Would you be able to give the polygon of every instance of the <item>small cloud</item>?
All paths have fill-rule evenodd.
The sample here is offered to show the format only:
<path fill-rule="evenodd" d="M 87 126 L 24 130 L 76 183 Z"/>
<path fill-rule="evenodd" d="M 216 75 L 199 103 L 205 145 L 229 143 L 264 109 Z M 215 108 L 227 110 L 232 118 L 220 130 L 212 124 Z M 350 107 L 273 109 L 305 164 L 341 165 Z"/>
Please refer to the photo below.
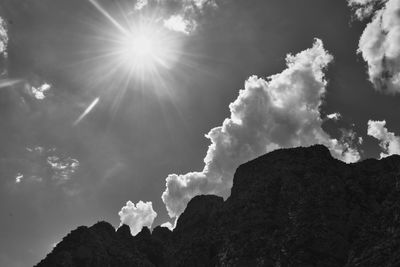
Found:
<path fill-rule="evenodd" d="M 138 0 L 135 5 L 134 8 L 136 10 L 140 10 L 144 8 L 144 7 L 148 5 L 148 0 Z"/>
<path fill-rule="evenodd" d="M 341 114 L 339 113 L 334 113 L 327 115 L 327 118 L 331 120 L 337 121 L 341 118 Z"/>
<path fill-rule="evenodd" d="M 15 183 L 21 183 L 21 182 L 24 177 L 24 175 L 20 173 L 17 173 L 16 177 L 15 178 Z"/>
<path fill-rule="evenodd" d="M 191 30 L 189 29 L 193 29 L 195 26 L 194 24 L 189 21 L 184 19 L 181 15 L 172 15 L 171 17 L 165 20 L 164 21 L 164 26 L 168 29 L 172 31 L 180 32 L 185 34 L 189 34 Z"/>
<path fill-rule="evenodd" d="M 46 95 L 45 94 L 47 91 L 51 89 L 51 85 L 47 83 L 45 83 L 38 87 L 31 86 L 30 91 L 31 93 L 36 99 L 41 100 L 45 99 Z"/>
<path fill-rule="evenodd" d="M 144 226 L 151 228 L 155 218 L 157 217 L 157 213 L 153 209 L 152 202 L 147 202 L 139 201 L 136 205 L 130 201 L 128 201 L 118 214 L 120 217 L 120 221 L 121 221 L 120 225 L 124 224 L 130 226 L 131 234 L 134 236 L 140 232 Z"/>
<path fill-rule="evenodd" d="M 385 120 L 381 121 L 377 121 L 369 120 L 368 123 L 368 130 L 367 134 L 372 137 L 373 137 L 378 140 L 379 140 L 379 144 L 383 151 L 384 152 L 380 153 L 380 157 L 382 158 L 395 154 L 400 154 L 400 137 L 395 135 L 393 132 L 389 132 L 387 128 L 384 126 L 386 126 L 386 122 Z"/>
<path fill-rule="evenodd" d="M 173 223 L 169 222 L 168 221 L 160 225 L 161 227 L 165 227 L 172 231 L 174 230 L 177 224 L 178 218 L 180 217 L 175 217 L 175 219 Z"/>
<path fill-rule="evenodd" d="M 0 16 L 0 54 L 7 56 L 7 46 L 9 39 L 8 40 L 8 35 L 5 21 Z"/>
<path fill-rule="evenodd" d="M 375 10 L 375 6 L 381 3 L 384 3 L 384 0 L 348 0 L 348 4 L 354 11 L 355 15 L 357 19 L 362 20 L 372 16 Z"/>
<path fill-rule="evenodd" d="M 162 224 L 161 223 L 161 227 L 163 227 L 167 228 L 172 231 L 174 229 L 174 225 L 171 224 L 173 223 L 167 222 Z"/>

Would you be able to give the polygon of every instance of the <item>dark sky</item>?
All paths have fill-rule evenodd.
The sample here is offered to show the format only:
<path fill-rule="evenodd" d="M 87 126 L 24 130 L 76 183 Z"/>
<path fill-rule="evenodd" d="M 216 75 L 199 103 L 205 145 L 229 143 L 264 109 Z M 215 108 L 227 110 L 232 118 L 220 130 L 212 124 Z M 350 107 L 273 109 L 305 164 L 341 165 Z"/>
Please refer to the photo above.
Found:
<path fill-rule="evenodd" d="M 88 1 L 76 0 L 1 0 L 0 15 L 6 23 L 8 31 L 8 56 L 2 63 L 4 81 L 16 81 L 14 85 L 0 87 L 0 230 L 0 267 L 32 266 L 47 254 L 53 245 L 78 225 L 91 225 L 100 220 L 110 221 L 116 228 L 120 222 L 118 213 L 129 199 L 136 204 L 139 200 L 151 201 L 157 214 L 153 227 L 170 220 L 161 197 L 165 187 L 165 178 L 172 173 L 182 174 L 203 169 L 205 157 L 210 141 L 203 136 L 230 116 L 229 104 L 235 100 L 246 79 L 252 75 L 266 77 L 283 71 L 286 67 L 285 58 L 288 53 L 296 54 L 312 46 L 315 37 L 321 39 L 325 48 L 335 58 L 326 71 L 327 91 L 320 107 L 323 129 L 334 138 L 340 139 L 344 129 L 352 130 L 365 141 L 356 147 L 362 158 L 379 157 L 379 141 L 367 135 L 368 120 L 386 120 L 389 131 L 400 134 L 400 125 L 396 116 L 400 114 L 399 95 L 380 93 L 368 80 L 367 66 L 361 55 L 357 55 L 358 43 L 366 24 L 353 19 L 346 0 L 249 0 L 217 1 L 217 6 L 205 6 L 184 16 L 191 16 L 198 26 L 189 34 L 170 31 L 171 38 L 178 43 L 179 55 L 172 67 L 160 70 L 159 76 L 129 77 L 125 68 L 114 66 L 112 56 L 105 56 L 118 38 L 118 29 Z M 152 4 L 139 11 L 133 11 L 134 0 L 115 0 L 111 1 L 98 1 L 120 24 L 140 16 L 168 16 L 182 11 L 179 1 L 160 6 Z M 74 126 L 75 121 L 97 97 L 99 101 L 87 116 Z M 339 121 L 325 120 L 326 115 L 336 112 L 342 114 Z M 46 83 L 51 85 L 40 100 L 37 91 Z"/>

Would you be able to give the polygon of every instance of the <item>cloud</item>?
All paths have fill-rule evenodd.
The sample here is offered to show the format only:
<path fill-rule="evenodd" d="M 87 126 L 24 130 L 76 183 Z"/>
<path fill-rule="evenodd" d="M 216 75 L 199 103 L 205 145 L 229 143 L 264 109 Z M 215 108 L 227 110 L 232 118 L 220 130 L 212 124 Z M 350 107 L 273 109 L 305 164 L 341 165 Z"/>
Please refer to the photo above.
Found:
<path fill-rule="evenodd" d="M 134 8 L 136 10 L 140 10 L 144 8 L 144 7 L 148 5 L 148 0 L 138 0 L 135 5 Z"/>
<path fill-rule="evenodd" d="M 6 55 L 7 46 L 8 42 L 8 35 L 5 21 L 0 16 L 0 54 L 4 54 Z"/>
<path fill-rule="evenodd" d="M 41 100 L 45 99 L 46 95 L 46 92 L 51 89 L 51 85 L 47 83 L 44 83 L 38 87 L 30 86 L 32 87 L 28 88 L 30 94 L 35 98 L 39 100 Z"/>
<path fill-rule="evenodd" d="M 147 202 L 139 201 L 136 205 L 130 201 L 128 201 L 118 214 L 120 217 L 121 225 L 125 224 L 129 226 L 132 234 L 134 236 L 139 233 L 144 226 L 151 228 L 155 218 L 157 217 L 157 213 L 153 209 L 152 202 Z"/>
<path fill-rule="evenodd" d="M 371 16 L 374 12 L 377 6 L 385 2 L 385 0 L 348 0 L 348 5 L 354 10 L 356 17 L 360 20 L 362 20 Z"/>
<path fill-rule="evenodd" d="M 78 160 L 68 156 L 63 155 L 54 148 L 47 149 L 47 148 L 40 146 L 26 147 L 26 154 L 21 157 L 20 164 L 20 168 L 15 177 L 15 183 L 19 184 L 23 182 L 43 182 L 45 177 L 49 177 L 48 181 L 58 185 L 64 184 L 70 180 L 77 171 L 80 165 Z"/>
<path fill-rule="evenodd" d="M 358 52 L 368 64 L 368 69 L 369 79 L 374 85 L 376 89 L 390 94 L 400 93 L 400 18 L 398 14 L 400 13 L 400 1 L 396 0 L 382 1 L 360 1 L 360 7 L 370 9 L 373 3 L 380 3 L 380 9 L 372 8 L 370 12 L 375 13 L 372 21 L 367 25 L 360 38 Z"/>
<path fill-rule="evenodd" d="M 15 183 L 21 183 L 23 178 L 24 178 L 24 175 L 20 173 L 17 173 L 16 177 L 15 178 Z"/>
<path fill-rule="evenodd" d="M 337 121 L 341 118 L 341 114 L 339 113 L 331 113 L 333 114 L 329 114 L 328 113 L 327 118 L 331 120 Z"/>
<path fill-rule="evenodd" d="M 171 222 L 168 222 L 161 224 L 161 227 L 163 227 L 167 228 L 172 231 L 172 229 L 173 231 L 175 227 Z"/>
<path fill-rule="evenodd" d="M 158 6 L 166 12 L 162 16 L 162 20 L 164 27 L 172 31 L 183 33 L 187 35 L 195 31 L 201 22 L 204 18 L 204 16 L 208 11 L 217 9 L 218 7 L 217 0 L 173 0 L 169 1 L 151 0 L 146 0 L 146 5 Z M 138 4 L 142 1 L 138 1 L 137 4 Z"/>
<path fill-rule="evenodd" d="M 288 55 L 286 59 L 287 67 L 283 72 L 271 76 L 266 79 L 251 76 L 245 83 L 245 89 L 240 90 L 238 98 L 230 105 L 231 118 L 226 118 L 220 127 L 213 128 L 206 136 L 211 142 L 204 160 L 205 164 L 204 169 L 200 172 L 191 172 L 183 175 L 171 174 L 166 179 L 166 189 L 161 196 L 171 217 L 179 216 L 185 208 L 189 200 L 199 194 L 214 194 L 226 197 L 229 195 L 235 170 L 240 164 L 278 148 L 302 146 L 307 146 L 318 143 L 328 146 L 335 157 L 350 163 L 360 159 L 358 151 L 350 144 L 332 138 L 321 128 L 322 122 L 319 111 L 326 88 L 327 83 L 324 77 L 324 70 L 333 58 L 324 48 L 321 40 L 316 39 L 313 47 L 295 55 Z"/>
<path fill-rule="evenodd" d="M 55 155 L 47 157 L 47 162 L 53 171 L 53 174 L 52 179 L 59 182 L 59 183 L 63 183 L 69 180 L 75 172 L 76 172 L 80 165 L 79 161 L 70 157 L 65 158 L 61 158 L 58 156 L 53 156 Z"/>
<path fill-rule="evenodd" d="M 183 33 L 185 34 L 189 34 L 190 32 L 189 28 L 190 29 L 193 28 L 193 27 L 188 20 L 186 20 L 180 15 L 172 15 L 169 19 L 165 20 L 164 21 L 164 27 L 165 27 L 170 30 Z"/>
<path fill-rule="evenodd" d="M 397 136 L 396 137 L 394 133 L 388 131 L 388 129 L 384 126 L 386 125 L 386 121 L 385 120 L 381 121 L 377 121 L 369 120 L 368 123 L 368 130 L 367 134 L 379 140 L 380 144 L 379 144 L 381 148 L 385 151 L 381 153 L 380 156 L 382 158 L 395 154 L 400 154 L 400 137 Z"/>

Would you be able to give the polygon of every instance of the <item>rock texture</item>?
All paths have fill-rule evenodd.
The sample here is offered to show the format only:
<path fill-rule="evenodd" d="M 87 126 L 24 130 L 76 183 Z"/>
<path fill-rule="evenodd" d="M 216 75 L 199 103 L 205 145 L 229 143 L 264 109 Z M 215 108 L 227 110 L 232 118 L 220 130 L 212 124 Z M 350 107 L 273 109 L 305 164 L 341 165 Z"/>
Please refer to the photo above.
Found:
<path fill-rule="evenodd" d="M 37 267 L 101 267 L 146 266 L 267 266 L 275 267 L 294 266 L 348 266 L 400 266 L 400 156 L 393 156 L 380 160 L 369 159 L 355 164 L 346 164 L 332 158 L 327 148 L 319 145 L 311 147 L 277 150 L 240 166 L 236 171 L 231 196 L 224 202 L 222 198 L 215 196 L 198 196 L 192 199 L 179 219 L 173 233 L 166 228 L 156 227 L 152 233 L 146 228 L 133 238 L 127 226 L 122 226 L 116 232 L 109 223 L 101 222 L 91 227 L 80 227 L 68 234 Z"/>

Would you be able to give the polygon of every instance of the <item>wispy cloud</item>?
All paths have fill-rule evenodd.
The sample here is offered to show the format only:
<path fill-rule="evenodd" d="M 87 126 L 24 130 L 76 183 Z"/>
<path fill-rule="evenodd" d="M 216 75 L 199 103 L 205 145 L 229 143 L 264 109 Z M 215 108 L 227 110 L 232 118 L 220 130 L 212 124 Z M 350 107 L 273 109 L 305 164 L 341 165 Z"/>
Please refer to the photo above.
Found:
<path fill-rule="evenodd" d="M 241 164 L 265 153 L 283 147 L 308 146 L 314 144 L 323 144 L 329 147 L 334 157 L 347 162 L 353 162 L 359 160 L 360 156 L 357 150 L 343 140 L 332 139 L 322 128 L 322 122 L 320 108 L 326 89 L 327 82 L 324 77 L 324 70 L 333 58 L 324 48 L 322 41 L 316 40 L 313 47 L 297 54 L 287 56 L 287 69 L 280 73 L 265 79 L 252 76 L 245 83 L 245 89 L 241 90 L 237 99 L 229 105 L 231 116 L 225 119 L 222 125 L 211 130 L 206 136 L 211 142 L 204 160 L 205 164 L 204 169 L 200 172 L 191 172 L 183 175 L 171 174 L 166 179 L 166 189 L 163 194 L 162 198 L 171 217 L 180 216 L 190 199 L 199 194 L 215 194 L 226 197 L 229 195 L 235 170 Z"/>
<path fill-rule="evenodd" d="M 66 156 L 54 148 L 46 148 L 41 146 L 26 147 L 26 154 L 21 157 L 21 168 L 15 176 L 15 183 L 19 184 L 25 182 L 42 182 L 47 181 L 59 185 L 64 184 L 72 178 L 78 169 L 80 165 L 79 161 L 69 156 Z"/>
<path fill-rule="evenodd" d="M 144 7 L 148 5 L 148 0 L 137 0 L 137 1 L 134 7 L 135 10 L 140 10 L 144 8 Z"/>

